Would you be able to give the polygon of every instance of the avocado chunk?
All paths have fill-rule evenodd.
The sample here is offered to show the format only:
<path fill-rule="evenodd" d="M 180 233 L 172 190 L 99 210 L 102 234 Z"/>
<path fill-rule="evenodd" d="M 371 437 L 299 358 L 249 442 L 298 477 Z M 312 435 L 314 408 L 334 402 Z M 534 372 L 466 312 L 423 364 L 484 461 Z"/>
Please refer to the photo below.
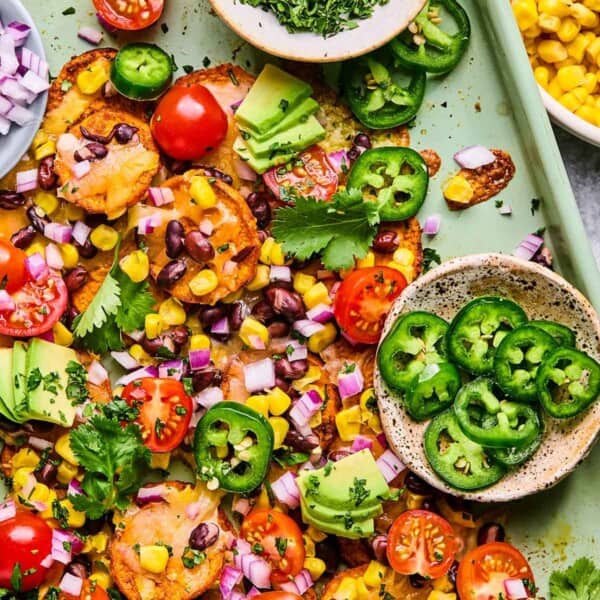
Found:
<path fill-rule="evenodd" d="M 71 362 L 78 363 L 76 352 L 72 349 L 36 338 L 31 341 L 27 354 L 27 381 L 28 401 L 27 418 L 49 422 L 64 426 L 71 426 L 75 418 L 76 408 L 67 395 L 67 389 L 70 382 L 70 377 L 66 370 Z"/>
<path fill-rule="evenodd" d="M 275 166 L 288 163 L 296 154 L 295 152 L 285 153 L 278 153 L 276 152 L 271 156 L 261 158 L 254 156 L 247 146 L 245 141 L 239 136 L 234 143 L 234 150 L 253 170 L 259 174 L 263 173 L 272 167 Z"/>
<path fill-rule="evenodd" d="M 24 416 L 27 412 L 27 396 L 26 373 L 26 363 L 27 347 L 25 342 L 17 341 L 13 345 L 12 359 L 13 399 L 13 403 L 12 412 L 20 423 L 28 419 Z"/>
<path fill-rule="evenodd" d="M 323 532 L 351 539 L 355 539 L 372 536 L 374 532 L 374 522 L 373 518 L 360 521 L 355 520 L 351 512 L 342 513 L 338 513 L 337 518 L 332 521 L 320 519 L 311 514 L 301 497 L 301 510 L 303 520 L 308 524 Z"/>
<path fill-rule="evenodd" d="M 302 101 L 298 106 L 291 110 L 288 110 L 286 116 L 276 124 L 273 128 L 262 134 L 256 132 L 251 130 L 247 130 L 242 126 L 239 128 L 250 134 L 258 142 L 264 141 L 277 134 L 293 127 L 299 124 L 307 121 L 310 116 L 317 112 L 319 105 L 317 101 L 309 97 Z"/>
<path fill-rule="evenodd" d="M 13 412 L 14 400 L 14 396 L 12 372 L 12 358 L 13 352 L 12 348 L 0 348 L 0 414 L 12 421 L 17 421 L 15 414 Z"/>
<path fill-rule="evenodd" d="M 251 136 L 245 140 L 246 146 L 252 155 L 256 158 L 268 158 L 274 154 L 287 153 L 297 153 L 321 140 L 325 137 L 326 132 L 319 122 L 314 116 L 310 116 L 306 122 L 300 123 L 269 138 L 264 141 L 257 141 Z"/>
<path fill-rule="evenodd" d="M 267 64 L 256 80 L 246 97 L 236 112 L 236 120 L 245 127 L 261 135 L 271 129 L 286 116 L 287 112 L 292 110 L 312 94 L 312 87 L 305 82 L 285 72 L 271 64 Z"/>

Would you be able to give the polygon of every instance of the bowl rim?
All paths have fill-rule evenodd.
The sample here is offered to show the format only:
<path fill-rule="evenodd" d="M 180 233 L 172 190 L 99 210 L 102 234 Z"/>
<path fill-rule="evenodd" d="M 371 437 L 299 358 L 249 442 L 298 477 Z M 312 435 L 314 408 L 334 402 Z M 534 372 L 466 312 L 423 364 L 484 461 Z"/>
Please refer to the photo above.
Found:
<path fill-rule="evenodd" d="M 453 258 L 444 262 L 410 284 L 395 302 L 387 317 L 379 345 L 402 311 L 405 297 L 413 290 L 417 290 L 446 276 L 471 268 L 493 266 L 528 271 L 552 282 L 573 296 L 578 304 L 577 309 L 583 312 L 594 331 L 596 337 L 600 340 L 600 317 L 586 297 L 572 284 L 558 274 L 544 266 L 509 255 L 498 253 L 482 253 Z M 480 490 L 464 491 L 446 484 L 431 468 L 426 462 L 406 460 L 406 455 L 396 443 L 393 433 L 388 437 L 387 432 L 399 427 L 392 422 L 389 410 L 380 410 L 381 422 L 391 449 L 403 462 L 410 469 L 436 489 L 464 499 L 485 502 L 500 502 L 515 501 L 553 487 L 575 470 L 588 455 L 600 437 L 600 418 L 595 419 L 595 428 L 581 447 L 579 453 L 561 462 L 560 466 L 548 480 L 537 480 L 529 487 L 519 486 L 517 492 L 513 489 L 500 490 L 496 489 L 498 482 Z M 375 362 L 374 387 L 379 402 L 384 385 Z M 404 411 L 399 409 L 394 416 L 401 419 L 409 418 Z M 600 413 L 600 400 L 595 404 L 596 418 Z M 594 408 L 593 404 L 585 415 L 589 415 Z"/>
<path fill-rule="evenodd" d="M 229 16 L 229 12 L 225 9 L 223 0 L 209 0 L 212 7 L 221 20 L 240 37 L 263 52 L 286 60 L 315 63 L 327 63 L 338 62 L 362 56 L 383 46 L 406 29 L 409 23 L 415 18 L 425 5 L 427 0 L 410 0 L 415 3 L 406 19 L 398 21 L 398 26 L 388 35 L 367 46 L 354 50 L 344 50 L 331 55 L 316 54 L 302 55 L 292 53 L 286 50 L 285 46 L 269 45 L 267 35 L 260 39 L 248 33 L 243 26 Z M 351 32 L 355 33 L 369 26 L 374 16 L 360 21 L 357 28 L 338 33 L 336 37 Z M 274 25 L 284 31 L 289 35 L 306 35 L 326 42 L 327 39 L 310 32 L 306 32 L 295 34 L 288 33 L 282 25 L 274 18 Z M 260 11 L 260 6 L 254 9 Z"/>
<path fill-rule="evenodd" d="M 15 152 L 13 156 L 6 159 L 3 167 L 0 163 L 0 177 L 3 177 L 15 168 L 30 147 L 36 135 L 39 130 L 45 114 L 48 100 L 48 90 L 39 96 L 35 101 L 36 106 L 34 110 L 35 114 L 34 120 L 24 126 L 17 129 L 12 127 L 8 134 L 7 138 L 11 136 L 16 131 L 22 133 L 22 147 L 19 152 Z M 47 61 L 45 49 L 42 37 L 33 19 L 28 11 L 20 0 L 4 0 L 5 3 L 3 7 L 8 7 L 18 13 L 17 18 L 31 27 L 30 36 L 26 45 L 28 46 L 32 38 L 36 47 L 36 51 L 42 60 Z"/>

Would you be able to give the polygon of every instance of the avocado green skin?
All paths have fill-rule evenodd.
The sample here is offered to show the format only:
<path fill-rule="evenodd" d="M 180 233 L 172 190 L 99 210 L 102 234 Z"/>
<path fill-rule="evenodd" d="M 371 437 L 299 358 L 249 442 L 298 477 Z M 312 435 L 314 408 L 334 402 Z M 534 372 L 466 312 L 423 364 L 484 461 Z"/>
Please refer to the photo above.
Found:
<path fill-rule="evenodd" d="M 12 372 L 12 358 L 13 352 L 12 348 L 0 348 L 0 414 L 12 421 L 17 421 L 16 416 L 13 412 L 14 404 L 14 394 Z"/>
<path fill-rule="evenodd" d="M 16 341 L 13 346 L 12 361 L 13 406 L 12 411 L 19 422 L 23 422 L 26 418 L 23 418 L 27 408 L 26 403 L 27 390 L 26 389 L 26 365 L 27 345 L 21 341 Z"/>

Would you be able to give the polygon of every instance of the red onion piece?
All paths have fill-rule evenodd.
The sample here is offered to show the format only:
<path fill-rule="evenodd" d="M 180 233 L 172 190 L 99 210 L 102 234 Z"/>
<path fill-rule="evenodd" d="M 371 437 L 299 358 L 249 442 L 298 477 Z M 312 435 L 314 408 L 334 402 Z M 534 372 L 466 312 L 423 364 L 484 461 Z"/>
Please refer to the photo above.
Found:
<path fill-rule="evenodd" d="M 334 315 L 332 307 L 326 304 L 321 303 L 317 305 L 311 309 L 306 313 L 307 318 L 312 321 L 323 324 L 333 319 Z"/>
<path fill-rule="evenodd" d="M 104 34 L 100 31 L 92 27 L 84 26 L 79 29 L 78 33 L 78 37 L 88 42 L 93 45 L 99 45 L 103 38 Z"/>
<path fill-rule="evenodd" d="M 292 279 L 290 267 L 286 266 L 278 266 L 274 265 L 270 267 L 270 281 L 273 282 L 278 281 L 291 282 Z"/>
<path fill-rule="evenodd" d="M 276 497 L 281 503 L 286 504 L 289 508 L 293 509 L 299 506 L 300 498 L 300 492 L 294 476 L 291 472 L 287 471 L 287 472 L 271 484 L 272 490 Z"/>
<path fill-rule="evenodd" d="M 24 126 L 33 121 L 35 118 L 34 114 L 29 110 L 15 103 L 10 109 L 4 116 L 9 120 L 20 126 Z"/>
<path fill-rule="evenodd" d="M 49 64 L 38 55 L 24 46 L 20 51 L 20 57 L 19 55 L 20 64 L 22 68 L 33 72 L 42 78 L 47 78 L 49 73 Z"/>
<path fill-rule="evenodd" d="M 125 375 L 118 379 L 115 383 L 115 387 L 121 386 L 125 386 L 131 382 L 140 379 L 150 377 L 158 377 L 158 370 L 156 366 L 150 366 L 144 367 L 133 372 Z"/>
<path fill-rule="evenodd" d="M 243 497 L 239 497 L 234 503 L 232 507 L 232 510 L 244 516 L 248 514 L 252 508 L 248 499 Z"/>
<path fill-rule="evenodd" d="M 148 235 L 153 233 L 156 228 L 162 224 L 162 219 L 161 215 L 157 214 L 151 215 L 140 218 L 137 224 L 137 230 L 140 235 Z"/>
<path fill-rule="evenodd" d="M 85 244 L 91 232 L 91 228 L 81 221 L 77 221 L 74 225 L 72 231 L 72 237 L 78 244 L 83 245 Z"/>
<path fill-rule="evenodd" d="M 27 440 L 28 445 L 37 450 L 43 451 L 53 448 L 53 443 L 49 441 L 39 437 L 35 436 L 29 436 L 28 441 Z"/>
<path fill-rule="evenodd" d="M 483 146 L 479 145 L 474 145 L 463 149 L 454 154 L 454 159 L 460 167 L 467 169 L 476 169 L 482 166 L 493 163 L 496 159 L 495 155 L 489 150 Z"/>
<path fill-rule="evenodd" d="M 384 478 L 388 483 L 394 479 L 399 473 L 405 469 L 405 466 L 392 451 L 388 449 L 378 458 L 376 462 Z"/>
<path fill-rule="evenodd" d="M 315 584 L 314 583 L 310 574 L 307 569 L 303 569 L 294 579 L 293 581 L 280 584 L 281 589 L 288 592 L 295 593 L 301 596 L 311 587 Z"/>
<path fill-rule="evenodd" d="M 15 311 L 16 307 L 15 303 L 9 293 L 5 290 L 0 290 L 0 312 L 11 313 Z"/>
<path fill-rule="evenodd" d="M 21 489 L 21 494 L 24 498 L 28 498 L 32 493 L 37 482 L 35 477 L 32 473 L 28 473 L 24 484 Z"/>
<path fill-rule="evenodd" d="M 182 378 L 184 371 L 184 365 L 182 360 L 177 359 L 166 361 L 160 364 L 158 369 L 159 377 L 164 378 L 168 378 L 173 379 L 178 381 Z"/>
<path fill-rule="evenodd" d="M 131 354 L 127 351 L 112 351 L 110 354 L 114 360 L 127 370 L 132 370 L 140 366 L 137 360 L 131 356 Z"/>
<path fill-rule="evenodd" d="M 98 12 L 97 11 L 96 16 L 98 22 L 108 33 L 113 34 L 118 32 L 119 30 L 110 23 Z"/>
<path fill-rule="evenodd" d="M 65 225 L 60 223 L 50 222 L 45 225 L 44 232 L 44 236 L 49 239 L 55 242 L 60 243 L 69 243 L 72 238 L 72 232 L 73 228 L 69 225 Z"/>
<path fill-rule="evenodd" d="M 224 600 L 229 600 L 231 594 L 236 586 L 240 584 L 244 575 L 241 570 L 230 566 L 225 566 L 221 573 L 219 589 Z"/>
<path fill-rule="evenodd" d="M 95 385 L 100 385 L 108 380 L 108 374 L 105 368 L 98 361 L 94 360 L 89 366 L 87 370 L 88 380 L 91 383 Z"/>
<path fill-rule="evenodd" d="M 6 499 L 0 506 L 0 522 L 2 522 L 15 517 L 16 515 L 16 506 L 15 502 L 11 499 Z"/>
<path fill-rule="evenodd" d="M 53 559 L 51 554 L 48 554 L 40 563 L 40 565 L 45 568 L 50 568 L 54 563 L 54 559 Z"/>
<path fill-rule="evenodd" d="M 31 30 L 30 26 L 24 23 L 17 21 L 13 21 L 6 26 L 5 33 L 11 36 L 15 42 L 15 46 L 22 46 L 27 39 Z"/>
<path fill-rule="evenodd" d="M 300 397 L 294 404 L 289 412 L 289 417 L 297 427 L 306 427 L 311 418 L 319 411 L 324 401 L 316 390 L 309 390 Z"/>
<path fill-rule="evenodd" d="M 0 116 L 0 135 L 7 135 L 9 132 L 11 127 L 11 123 L 9 120 L 2 116 Z"/>
<path fill-rule="evenodd" d="M 47 79 L 41 77 L 33 71 L 28 71 L 23 77 L 21 81 L 21 85 L 36 95 L 41 93 L 49 89 L 50 85 Z"/>
<path fill-rule="evenodd" d="M 507 596 L 507 600 L 525 600 L 529 598 L 529 593 L 528 593 L 522 580 L 514 578 L 504 580 L 504 586 Z"/>
<path fill-rule="evenodd" d="M 208 387 L 203 390 L 197 394 L 193 398 L 197 405 L 205 408 L 209 408 L 222 401 L 224 398 L 222 390 L 218 387 Z"/>
<path fill-rule="evenodd" d="M 328 153 L 327 158 L 329 162 L 334 169 L 338 174 L 343 173 L 347 173 L 350 168 L 350 160 L 348 159 L 346 151 L 344 149 Z"/>
<path fill-rule="evenodd" d="M 18 71 L 19 63 L 15 51 L 16 44 L 14 39 L 9 33 L 0 34 L 0 63 L 2 66 L 2 71 L 7 74 L 14 74 Z"/>
<path fill-rule="evenodd" d="M 79 162 L 75 162 L 71 167 L 71 171 L 75 179 L 81 179 L 90 172 L 91 168 L 91 164 L 89 160 L 84 160 Z"/>
<path fill-rule="evenodd" d="M 230 332 L 229 322 L 226 316 L 216 321 L 211 327 L 211 333 L 221 335 L 228 335 Z"/>
<path fill-rule="evenodd" d="M 64 267 L 64 261 L 61 253 L 58 247 L 54 244 L 50 242 L 45 249 L 45 257 L 47 265 L 52 269 L 59 271 Z"/>
<path fill-rule="evenodd" d="M 234 166 L 236 173 L 241 180 L 248 181 L 255 181 L 257 178 L 257 173 L 244 161 L 240 159 L 236 156 L 234 160 Z"/>
<path fill-rule="evenodd" d="M 236 558 L 236 565 L 239 561 L 239 565 L 244 575 L 252 584 L 261 589 L 267 589 L 271 588 L 270 578 L 272 569 L 268 562 L 263 558 L 252 553 L 237 555 Z"/>
<path fill-rule="evenodd" d="M 208 237 L 212 234 L 214 230 L 214 226 L 212 222 L 208 219 L 203 219 L 199 224 L 199 231 L 203 234 Z"/>
<path fill-rule="evenodd" d="M 382 432 L 375 437 L 377 441 L 384 449 L 388 448 L 388 444 L 387 439 L 384 432 Z"/>
<path fill-rule="evenodd" d="M 353 441 L 351 448 L 351 452 L 357 452 L 366 449 L 370 450 L 373 445 L 373 440 L 365 436 L 358 435 Z"/>
<path fill-rule="evenodd" d="M 355 395 L 363 391 L 364 387 L 364 378 L 358 363 L 345 364 L 343 371 L 346 370 L 346 372 L 341 372 L 338 376 L 338 390 L 342 400 Z"/>
<path fill-rule="evenodd" d="M 529 234 L 523 239 L 513 253 L 514 256 L 527 260 L 531 260 L 543 245 L 544 243 L 544 239 L 536 234 Z"/>
<path fill-rule="evenodd" d="M 499 213 L 502 215 L 511 215 L 512 213 L 512 208 L 511 206 L 507 204 L 503 204 L 499 209 Z"/>
<path fill-rule="evenodd" d="M 303 360 L 307 359 L 308 355 L 308 351 L 306 345 L 302 344 L 296 340 L 291 339 L 286 347 L 286 355 L 289 361 L 293 362 L 297 360 Z"/>
<path fill-rule="evenodd" d="M 273 360 L 269 358 L 268 358 L 248 364 L 244 366 L 245 387 L 250 392 L 261 391 L 275 387 L 275 370 Z"/>
<path fill-rule="evenodd" d="M 248 337 L 249 347 L 253 349 L 260 350 L 264 350 L 266 347 L 265 343 L 261 337 L 257 335 L 249 335 Z"/>
<path fill-rule="evenodd" d="M 138 506 L 143 506 L 149 503 L 157 502 L 161 502 L 165 501 L 166 486 L 162 485 L 157 485 L 155 486 L 143 487 L 139 489 L 136 495 L 135 501 Z"/>
<path fill-rule="evenodd" d="M 16 192 L 22 193 L 35 190 L 38 186 L 38 174 L 37 169 L 31 169 L 26 171 L 21 171 L 16 174 Z"/>
<path fill-rule="evenodd" d="M 175 199 L 173 191 L 171 188 L 163 187 L 149 187 L 148 194 L 149 198 L 154 205 L 158 207 L 173 203 Z"/>
<path fill-rule="evenodd" d="M 33 280 L 38 281 L 44 280 L 47 278 L 49 271 L 48 267 L 42 255 L 38 252 L 26 257 L 26 267 L 29 274 Z"/>
<path fill-rule="evenodd" d="M 433 214 L 426 218 L 423 229 L 423 233 L 427 235 L 434 236 L 438 234 L 440 229 L 441 223 L 441 215 L 437 214 Z"/>
<path fill-rule="evenodd" d="M 66 572 L 60 582 L 59 587 L 64 593 L 79 598 L 82 589 L 83 581 L 84 580 L 79 577 Z"/>
<path fill-rule="evenodd" d="M 78 479 L 72 479 L 69 483 L 67 490 L 67 496 L 71 496 L 73 495 L 75 496 L 84 494 L 81 484 Z"/>
<path fill-rule="evenodd" d="M 188 358 L 189 358 L 189 362 L 190 368 L 193 371 L 202 369 L 206 367 L 210 364 L 210 349 L 198 349 L 196 350 L 190 350 Z"/>
<path fill-rule="evenodd" d="M 227 260 L 223 265 L 222 270 L 223 275 L 227 276 L 232 274 L 237 270 L 238 266 L 236 262 L 231 260 Z"/>
<path fill-rule="evenodd" d="M 324 326 L 320 323 L 307 319 L 297 320 L 293 325 L 293 329 L 299 332 L 303 337 L 308 338 L 324 329 Z"/>

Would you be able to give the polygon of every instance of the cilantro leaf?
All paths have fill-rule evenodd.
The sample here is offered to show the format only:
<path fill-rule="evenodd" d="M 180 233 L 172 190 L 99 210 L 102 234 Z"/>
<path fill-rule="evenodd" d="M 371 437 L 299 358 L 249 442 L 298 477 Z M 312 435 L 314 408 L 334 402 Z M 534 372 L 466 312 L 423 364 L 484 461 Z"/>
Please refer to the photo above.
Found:
<path fill-rule="evenodd" d="M 77 337 L 83 337 L 87 334 L 91 333 L 94 329 L 99 328 L 108 320 L 109 316 L 114 315 L 117 311 L 120 305 L 120 288 L 118 283 L 110 273 L 106 277 L 104 281 L 85 312 L 77 316 L 74 323 L 74 335 Z"/>
<path fill-rule="evenodd" d="M 282 243 L 284 252 L 301 260 L 305 260 L 321 253 L 324 266 L 331 270 L 339 270 L 353 266 L 355 258 L 363 258 L 367 253 L 376 233 L 376 225 L 380 222 L 377 203 L 363 201 L 361 193 L 357 190 L 339 192 L 334 195 L 331 202 L 323 202 L 311 197 L 297 196 L 295 206 L 287 206 L 277 210 L 273 226 L 273 233 L 276 240 Z"/>
<path fill-rule="evenodd" d="M 115 270 L 114 276 L 118 282 L 121 290 L 121 303 L 115 317 L 116 324 L 123 331 L 127 333 L 143 327 L 146 315 L 151 312 L 156 301 L 150 292 L 148 283 L 145 281 L 138 283 L 133 282 L 118 266 Z"/>
<path fill-rule="evenodd" d="M 122 427 L 118 421 L 97 415 L 70 432 L 70 444 L 73 452 L 85 470 L 85 474 L 81 484 L 84 494 L 68 496 L 77 510 L 86 512 L 89 518 L 98 519 L 107 511 L 114 507 L 122 509 L 128 505 L 128 496 L 139 489 L 144 471 L 149 466 L 150 452 L 142 443 L 139 426 L 131 424 Z"/>
<path fill-rule="evenodd" d="M 125 347 L 121 336 L 121 332 L 112 318 L 101 327 L 94 330 L 90 333 L 82 337 L 77 339 L 78 345 L 88 350 L 97 354 L 105 354 L 112 350 L 121 350 Z"/>
<path fill-rule="evenodd" d="M 592 560 L 588 558 L 580 558 L 572 565 L 564 571 L 557 571 L 553 572 L 549 580 L 550 592 L 550 600 L 600 600 L 600 569 L 596 567 Z"/>

